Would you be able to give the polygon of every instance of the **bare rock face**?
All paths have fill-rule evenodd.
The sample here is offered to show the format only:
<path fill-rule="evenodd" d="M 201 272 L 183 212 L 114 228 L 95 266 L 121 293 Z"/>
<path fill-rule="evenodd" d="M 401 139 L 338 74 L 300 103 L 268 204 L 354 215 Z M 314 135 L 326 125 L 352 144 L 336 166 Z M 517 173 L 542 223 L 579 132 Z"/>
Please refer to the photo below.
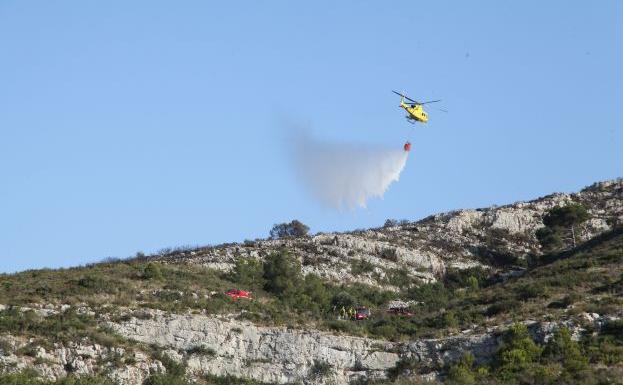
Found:
<path fill-rule="evenodd" d="M 393 367 L 399 359 L 399 355 L 391 351 L 392 343 L 381 344 L 364 338 L 332 335 L 324 332 L 288 329 L 281 327 L 263 327 L 244 322 L 203 315 L 186 315 L 168 314 L 154 310 L 150 319 L 133 318 L 123 323 L 110 323 L 111 327 L 118 333 L 128 338 L 147 343 L 154 343 L 186 357 L 187 370 L 190 375 L 210 374 L 220 376 L 231 375 L 258 380 L 263 382 L 290 383 L 313 377 L 315 364 L 322 363 L 330 364 L 331 370 L 318 381 L 346 384 L 356 372 L 365 371 L 370 376 L 384 377 L 386 369 Z"/>
<path fill-rule="evenodd" d="M 78 343 L 71 342 L 66 346 L 56 343 L 53 349 L 46 350 L 44 347 L 38 346 L 33 356 L 21 355 L 16 355 L 15 351 L 33 342 L 26 339 L 10 336 L 4 336 L 4 341 L 13 346 L 12 351 L 3 352 L 0 356 L 0 367 L 5 369 L 1 372 L 19 372 L 25 369 L 34 369 L 42 379 L 53 381 L 65 377 L 70 373 L 77 375 L 94 375 L 99 374 L 103 371 L 115 382 L 120 385 L 141 385 L 146 378 L 153 374 L 166 372 L 166 370 L 160 361 L 150 359 L 147 355 L 141 352 L 127 352 L 121 347 L 106 348 L 98 344 Z M 131 358 L 131 363 L 124 363 L 124 358 Z M 116 358 L 118 364 L 111 364 Z"/>
<path fill-rule="evenodd" d="M 405 343 L 396 343 L 351 336 L 338 335 L 312 330 L 302 330 L 279 327 L 265 327 L 225 318 L 193 314 L 171 314 L 153 310 L 149 319 L 132 318 L 125 322 L 108 324 L 119 334 L 127 338 L 146 343 L 157 344 L 171 357 L 178 361 L 185 360 L 190 377 L 205 374 L 251 378 L 258 381 L 284 384 L 298 382 L 315 383 L 347 384 L 357 378 L 386 378 L 387 370 L 394 368 L 401 359 L 415 360 L 423 371 L 435 375 L 437 370 L 460 359 L 465 352 L 471 352 L 478 361 L 486 361 L 492 356 L 498 344 L 498 333 L 460 335 L 441 339 L 423 339 Z M 330 368 L 319 376 L 315 369 L 322 363 Z"/>
<path fill-rule="evenodd" d="M 473 355 L 477 363 L 489 362 L 498 348 L 502 333 L 509 325 L 501 325 L 484 333 L 477 333 L 467 330 L 460 334 L 438 339 L 420 339 L 409 342 L 398 343 L 310 330 L 289 329 L 282 327 L 264 327 L 245 322 L 220 317 L 192 314 L 170 314 L 152 309 L 150 318 L 132 318 L 125 322 L 108 324 L 120 335 L 141 342 L 159 345 L 176 361 L 186 361 L 188 374 L 191 378 L 207 374 L 222 376 L 231 375 L 269 383 L 348 384 L 358 378 L 378 379 L 386 378 L 387 371 L 394 368 L 400 360 L 409 360 L 418 363 L 419 376 L 434 378 L 440 369 L 458 361 L 467 351 Z M 525 321 L 538 342 L 547 341 L 558 327 L 566 326 L 578 337 L 581 330 L 577 320 L 569 319 L 561 323 Z M 590 315 L 592 323 L 597 325 L 604 322 L 599 315 Z M 319 364 L 327 365 L 328 369 L 319 375 L 315 371 Z"/>

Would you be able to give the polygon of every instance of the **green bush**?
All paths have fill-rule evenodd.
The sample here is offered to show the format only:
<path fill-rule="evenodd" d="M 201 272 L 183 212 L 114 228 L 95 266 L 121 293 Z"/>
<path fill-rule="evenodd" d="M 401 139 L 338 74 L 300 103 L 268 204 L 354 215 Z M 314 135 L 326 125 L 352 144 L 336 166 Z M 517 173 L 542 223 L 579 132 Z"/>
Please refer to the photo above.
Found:
<path fill-rule="evenodd" d="M 327 322 L 327 327 L 331 330 L 339 332 L 344 332 L 344 333 L 357 335 L 360 329 L 357 324 L 353 323 L 352 321 L 342 320 L 332 320 Z"/>
<path fill-rule="evenodd" d="M 623 342 L 623 320 L 619 319 L 620 320 L 613 320 L 609 321 L 603 326 L 602 330 L 602 334 L 611 336 L 617 339 L 618 341 Z"/>
<path fill-rule="evenodd" d="M 566 328 L 559 328 L 545 346 L 542 356 L 545 362 L 561 364 L 568 372 L 577 372 L 586 368 L 588 364 L 588 361 L 581 351 L 579 344 L 571 339 L 570 331 Z"/>
<path fill-rule="evenodd" d="M 265 283 L 264 278 L 264 270 L 261 262 L 254 258 L 239 258 L 236 262 L 234 267 L 228 277 L 232 281 L 248 288 L 259 288 L 263 287 Z"/>
<path fill-rule="evenodd" d="M 425 284 L 418 287 L 408 289 L 407 294 L 408 298 L 419 302 L 423 302 L 425 308 L 431 310 L 436 310 L 440 308 L 445 308 L 448 304 L 451 293 L 441 282 L 434 282 L 436 283 Z"/>
<path fill-rule="evenodd" d="M 581 298 L 578 294 L 572 293 L 559 300 L 550 302 L 548 305 L 548 308 L 559 308 L 563 309 L 568 307 L 573 304 L 579 301 Z"/>
<path fill-rule="evenodd" d="M 538 361 L 540 357 L 542 349 L 536 344 L 530 335 L 526 326 L 522 324 L 513 324 L 504 336 L 503 341 L 496 355 L 496 365 L 498 370 L 503 376 L 507 376 L 511 373 L 516 373 L 523 369 L 527 368 L 530 364 Z"/>
<path fill-rule="evenodd" d="M 269 255 L 265 260 L 263 269 L 264 273 L 263 276 L 265 280 L 265 290 L 278 296 L 283 297 L 296 291 L 300 284 L 301 280 L 301 264 L 285 250 L 280 252 Z"/>
<path fill-rule="evenodd" d="M 398 261 L 398 257 L 397 252 L 395 248 L 387 248 L 382 250 L 379 256 L 380 258 L 388 260 L 393 262 L 397 262 Z"/>
<path fill-rule="evenodd" d="M 593 337 L 588 340 L 585 345 L 588 360 L 593 364 L 599 364 L 611 366 L 623 363 L 623 346 L 607 336 L 596 336 L 598 337 Z"/>
<path fill-rule="evenodd" d="M 563 242 L 560 236 L 557 232 L 552 229 L 547 227 L 544 227 L 537 230 L 535 234 L 541 246 L 545 252 L 549 252 L 554 251 L 559 249 L 563 246 Z"/>
<path fill-rule="evenodd" d="M 405 289 L 413 286 L 419 282 L 411 276 L 407 270 L 403 268 L 404 269 L 388 269 L 386 273 L 386 283 L 400 288 Z"/>
<path fill-rule="evenodd" d="M 359 275 L 373 272 L 375 265 L 370 262 L 364 259 L 359 259 L 351 262 L 351 274 L 355 275 L 355 276 Z"/>
<path fill-rule="evenodd" d="M 517 300 L 513 299 L 501 299 L 496 302 L 488 307 L 485 311 L 485 315 L 489 317 L 502 313 L 514 311 L 521 308 L 521 302 Z"/>
<path fill-rule="evenodd" d="M 343 307 L 346 308 L 356 306 L 356 300 L 352 295 L 345 291 L 341 291 L 334 295 L 331 300 L 331 304 L 339 310 Z"/>
<path fill-rule="evenodd" d="M 448 383 L 454 385 L 472 385 L 476 384 L 476 376 L 472 369 L 474 361 L 474 356 L 470 353 L 465 353 L 460 361 L 454 365 L 451 366 L 448 371 Z"/>
<path fill-rule="evenodd" d="M 469 276 L 467 281 L 468 285 L 468 286 L 471 290 L 475 290 L 479 289 L 480 285 L 479 280 L 474 276 Z"/>
<path fill-rule="evenodd" d="M 517 287 L 517 299 L 524 301 L 530 299 L 542 297 L 546 296 L 548 291 L 547 287 L 543 284 L 539 283 L 534 283 L 530 282 L 530 283 L 523 284 Z"/>
<path fill-rule="evenodd" d="M 459 324 L 458 320 L 454 311 L 446 311 L 443 315 L 443 326 L 446 328 L 456 328 L 460 325 Z"/>
<path fill-rule="evenodd" d="M 275 239 L 287 237 L 298 237 L 307 235 L 310 228 L 298 220 L 294 220 L 288 223 L 275 224 L 270 231 L 270 238 Z"/>
<path fill-rule="evenodd" d="M 545 216 L 543 219 L 543 223 L 549 228 L 560 227 L 570 227 L 581 223 L 585 221 L 589 218 L 589 214 L 586 208 L 581 204 L 575 203 L 571 203 L 565 206 L 552 208 Z"/>
<path fill-rule="evenodd" d="M 163 278 L 163 275 L 160 267 L 157 263 L 149 262 L 145 267 L 143 275 L 144 278 L 150 280 L 159 280 Z"/>
<path fill-rule="evenodd" d="M 474 268 L 462 269 L 449 269 L 444 277 L 444 284 L 449 289 L 456 289 L 468 287 L 468 288 L 475 289 L 486 286 L 486 282 L 489 276 L 489 271 L 481 267 L 472 267 Z"/>
<path fill-rule="evenodd" d="M 144 381 L 144 385 L 190 385 L 192 384 L 182 376 L 170 374 L 160 374 L 152 375 Z"/>
<path fill-rule="evenodd" d="M 582 204 L 572 203 L 565 206 L 552 208 L 543 218 L 544 228 L 537 230 L 536 235 L 544 251 L 549 252 L 557 250 L 565 246 L 571 246 L 575 247 L 577 240 L 575 228 L 584 222 L 589 218 L 589 214 L 587 210 Z"/>
<path fill-rule="evenodd" d="M 299 291 L 294 296 L 292 300 L 292 306 L 301 310 L 310 311 L 317 315 L 319 315 L 325 312 L 329 309 L 330 299 L 330 293 L 324 281 L 314 274 L 307 274 L 303 280 Z"/>

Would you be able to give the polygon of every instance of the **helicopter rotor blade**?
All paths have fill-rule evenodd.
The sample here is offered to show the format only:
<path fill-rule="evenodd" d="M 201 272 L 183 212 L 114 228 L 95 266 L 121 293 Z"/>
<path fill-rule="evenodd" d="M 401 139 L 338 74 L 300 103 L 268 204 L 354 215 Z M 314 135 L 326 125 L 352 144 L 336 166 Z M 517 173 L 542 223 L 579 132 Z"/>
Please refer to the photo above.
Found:
<path fill-rule="evenodd" d="M 405 95 L 396 91 L 392 90 L 392 92 L 400 96 L 405 98 L 405 99 L 417 104 L 422 104 L 418 102 L 417 101 L 412 99 Z"/>
<path fill-rule="evenodd" d="M 418 104 L 422 104 L 421 105 L 433 103 L 439 102 L 442 100 L 431 100 L 433 101 L 428 101 L 420 103 Z"/>

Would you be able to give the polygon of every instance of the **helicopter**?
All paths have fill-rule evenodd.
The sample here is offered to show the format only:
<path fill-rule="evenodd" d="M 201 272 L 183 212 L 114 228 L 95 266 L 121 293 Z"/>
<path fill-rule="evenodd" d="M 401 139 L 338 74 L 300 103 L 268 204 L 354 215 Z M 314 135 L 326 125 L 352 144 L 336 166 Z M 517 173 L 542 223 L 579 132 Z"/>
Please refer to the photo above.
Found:
<path fill-rule="evenodd" d="M 403 108 L 407 113 L 406 117 L 409 122 L 413 124 L 417 122 L 426 123 L 428 120 L 428 115 L 424 110 L 422 106 L 427 104 L 439 102 L 442 100 L 435 100 L 423 102 L 419 102 L 403 94 L 396 91 L 391 91 L 401 97 L 401 99 L 399 107 Z M 405 99 L 411 102 L 413 103 L 405 103 Z M 439 110 L 446 112 L 445 110 Z"/>

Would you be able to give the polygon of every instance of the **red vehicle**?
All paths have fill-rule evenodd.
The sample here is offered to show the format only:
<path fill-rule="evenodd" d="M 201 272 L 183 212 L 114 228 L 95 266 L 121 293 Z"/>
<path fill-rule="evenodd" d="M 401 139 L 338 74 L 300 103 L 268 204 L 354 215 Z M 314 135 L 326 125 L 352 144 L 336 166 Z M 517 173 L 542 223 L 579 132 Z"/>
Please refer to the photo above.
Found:
<path fill-rule="evenodd" d="M 369 318 L 371 313 L 369 309 L 364 307 L 361 307 L 356 309 L 355 318 L 355 320 L 364 320 Z"/>
<path fill-rule="evenodd" d="M 241 298 L 246 299 L 252 299 L 251 294 L 251 292 L 237 289 L 230 289 L 232 290 L 228 290 L 225 294 L 226 295 L 233 299 L 237 299 Z"/>

